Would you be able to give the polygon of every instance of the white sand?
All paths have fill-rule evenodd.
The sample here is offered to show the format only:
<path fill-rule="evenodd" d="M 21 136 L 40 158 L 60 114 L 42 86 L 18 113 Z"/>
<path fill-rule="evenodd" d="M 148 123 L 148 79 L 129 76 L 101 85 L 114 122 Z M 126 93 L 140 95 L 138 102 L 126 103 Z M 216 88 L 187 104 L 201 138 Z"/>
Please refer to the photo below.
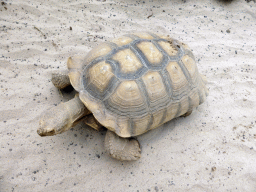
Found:
<path fill-rule="evenodd" d="M 165 1 L 161 0 L 140 1 L 130 0 L 113 1 L 81 0 L 64 1 L 26 0 L 4 0 L 7 4 L 0 4 L 0 73 L 1 85 L 0 128 L 0 191 L 48 191 L 67 191 L 71 192 L 90 191 L 230 191 L 256 191 L 256 46 L 256 3 L 237 0 L 230 3 L 225 3 L 214 0 L 197 1 L 193 0 L 185 2 L 180 0 Z M 36 132 L 40 114 L 49 107 L 71 98 L 74 93 L 61 95 L 50 81 L 52 70 L 65 69 L 67 57 L 77 53 L 86 53 L 97 44 L 126 33 L 132 30 L 157 32 L 169 35 L 188 44 L 197 58 L 199 71 L 208 77 L 210 93 L 206 102 L 198 107 L 189 117 L 176 119 L 155 130 L 138 137 L 142 147 L 142 158 L 135 162 L 119 162 L 105 154 L 103 142 L 105 133 L 99 133 L 80 124 L 73 129 L 61 135 L 41 138 Z"/>

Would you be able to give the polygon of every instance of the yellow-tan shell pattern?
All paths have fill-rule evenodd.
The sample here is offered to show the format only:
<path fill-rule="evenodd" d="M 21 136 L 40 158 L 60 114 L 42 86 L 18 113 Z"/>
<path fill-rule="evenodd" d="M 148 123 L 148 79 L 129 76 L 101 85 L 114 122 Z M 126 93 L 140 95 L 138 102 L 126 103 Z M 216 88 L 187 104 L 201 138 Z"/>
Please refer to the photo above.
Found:
<path fill-rule="evenodd" d="M 80 92 L 80 98 L 101 124 L 122 137 L 129 137 L 142 134 L 149 130 L 153 129 L 174 118 L 182 115 L 191 110 L 203 102 L 208 94 L 208 91 L 202 78 L 198 71 L 193 54 L 187 45 L 167 36 L 158 35 L 151 33 L 134 33 L 117 38 L 109 42 L 104 43 L 96 47 L 89 52 L 82 63 L 74 66 L 69 66 L 70 72 L 76 75 L 72 75 L 71 82 L 75 89 Z"/>

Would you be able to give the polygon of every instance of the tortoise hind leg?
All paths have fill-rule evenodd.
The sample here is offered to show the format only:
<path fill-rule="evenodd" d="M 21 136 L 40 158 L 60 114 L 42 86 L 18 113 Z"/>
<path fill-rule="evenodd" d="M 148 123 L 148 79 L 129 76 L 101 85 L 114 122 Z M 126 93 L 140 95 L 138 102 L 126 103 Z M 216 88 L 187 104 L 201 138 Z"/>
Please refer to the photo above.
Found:
<path fill-rule="evenodd" d="M 71 85 L 68 74 L 68 71 L 66 70 L 64 71 L 52 73 L 52 82 L 54 85 L 56 87 L 60 89 L 63 89 L 69 86 L 70 85 Z"/>
<path fill-rule="evenodd" d="M 109 130 L 108 130 L 105 137 L 105 147 L 106 151 L 110 154 L 110 156 L 116 159 L 123 161 L 127 161 L 138 160 L 141 156 L 141 151 L 140 146 L 138 141 L 134 139 L 122 138 L 117 135 L 113 132 Z"/>

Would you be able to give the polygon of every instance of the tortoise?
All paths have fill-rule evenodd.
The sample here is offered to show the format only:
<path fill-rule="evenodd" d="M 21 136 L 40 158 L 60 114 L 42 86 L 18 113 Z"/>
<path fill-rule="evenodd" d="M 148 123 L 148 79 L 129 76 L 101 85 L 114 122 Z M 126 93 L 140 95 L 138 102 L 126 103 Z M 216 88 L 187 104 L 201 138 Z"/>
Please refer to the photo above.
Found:
<path fill-rule="evenodd" d="M 177 117 L 181 116 L 185 117 L 191 114 L 193 109 L 205 101 L 208 91 L 206 87 L 206 80 L 204 76 L 199 74 L 195 59 L 189 47 L 185 44 L 168 36 L 146 32 L 139 32 L 125 35 L 108 42 L 105 42 L 97 46 L 86 55 L 77 55 L 68 58 L 67 65 L 69 70 L 65 73 L 54 73 L 52 77 L 52 82 L 57 88 L 62 89 L 71 84 L 78 93 L 76 97 L 65 103 L 62 103 L 50 109 L 43 113 L 39 122 L 38 134 L 41 136 L 48 136 L 58 134 L 68 130 L 82 120 L 88 125 L 99 131 L 102 127 L 107 128 L 105 139 L 105 149 L 110 156 L 119 160 L 138 160 L 141 156 L 141 151 L 139 143 L 134 137 L 140 135 L 161 125 Z"/>

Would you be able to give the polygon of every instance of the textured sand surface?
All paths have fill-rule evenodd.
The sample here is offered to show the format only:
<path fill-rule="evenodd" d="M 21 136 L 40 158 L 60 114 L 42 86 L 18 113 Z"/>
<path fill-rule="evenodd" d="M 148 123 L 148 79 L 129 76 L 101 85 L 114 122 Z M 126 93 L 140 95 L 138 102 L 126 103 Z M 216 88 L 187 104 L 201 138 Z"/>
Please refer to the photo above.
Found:
<path fill-rule="evenodd" d="M 89 0 L 64 1 L 24 0 L 4 0 L 0 5 L 0 100 L 0 191 L 67 191 L 71 192 L 86 191 L 223 191 L 256 191 L 256 2 L 240 0 L 229 2 L 222 2 L 214 0 L 196 1 L 135 0 L 105 1 Z M 113 159 L 105 153 L 103 144 L 105 132 L 99 133 L 81 123 L 68 132 L 52 137 L 39 137 L 36 132 L 39 116 L 45 110 L 63 101 L 69 100 L 75 93 L 60 93 L 50 81 L 52 71 L 65 69 L 68 56 L 79 53 L 85 54 L 93 47 L 102 42 L 134 30 L 139 31 L 150 31 L 167 34 L 189 45 L 197 59 L 199 71 L 208 77 L 210 94 L 206 102 L 198 107 L 189 117 L 176 119 L 156 129 L 138 137 L 142 147 L 142 158 L 135 162 L 120 162 Z"/>

